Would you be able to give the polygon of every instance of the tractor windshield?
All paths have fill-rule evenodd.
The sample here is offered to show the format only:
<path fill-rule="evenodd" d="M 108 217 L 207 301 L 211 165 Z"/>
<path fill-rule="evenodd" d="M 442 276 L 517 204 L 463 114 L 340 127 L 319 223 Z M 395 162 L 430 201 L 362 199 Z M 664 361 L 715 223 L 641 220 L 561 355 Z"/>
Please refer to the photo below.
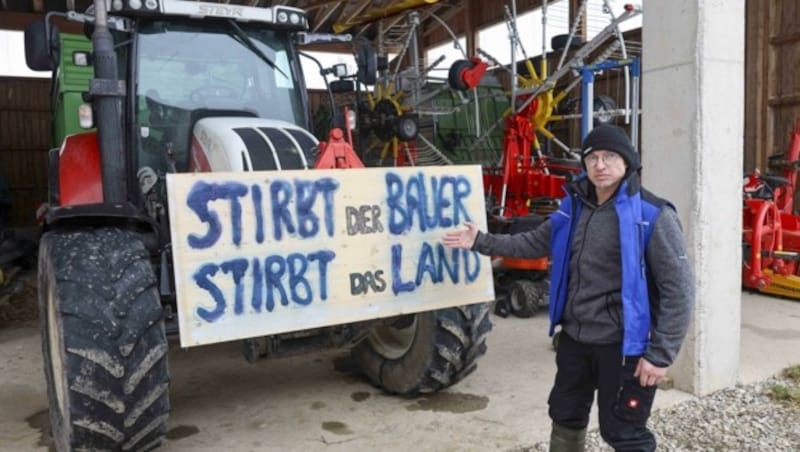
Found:
<path fill-rule="evenodd" d="M 137 47 L 136 124 L 139 165 L 164 168 L 167 145 L 171 146 L 179 172 L 186 169 L 192 122 L 202 114 L 246 115 L 281 120 L 304 126 L 306 117 L 297 67 L 288 35 L 259 26 L 233 24 L 229 21 L 156 21 L 142 24 L 139 29 Z"/>

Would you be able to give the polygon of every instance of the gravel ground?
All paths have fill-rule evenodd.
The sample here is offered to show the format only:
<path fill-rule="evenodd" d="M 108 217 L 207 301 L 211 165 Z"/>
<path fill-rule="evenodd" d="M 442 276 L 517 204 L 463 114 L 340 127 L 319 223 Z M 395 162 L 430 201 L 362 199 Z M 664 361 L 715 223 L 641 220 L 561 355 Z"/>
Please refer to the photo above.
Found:
<path fill-rule="evenodd" d="M 658 451 L 700 451 L 704 452 L 719 451 L 800 451 L 800 404 L 797 397 L 800 392 L 798 382 L 782 377 L 775 377 L 758 383 L 723 390 L 664 409 L 655 411 L 650 418 L 649 426 L 658 437 Z M 613 451 L 601 440 L 598 430 L 588 432 L 585 451 Z M 770 395 L 776 384 L 794 391 L 794 402 L 775 401 Z M 513 452 L 548 451 L 548 444 L 544 441 L 529 448 L 517 449 Z"/>

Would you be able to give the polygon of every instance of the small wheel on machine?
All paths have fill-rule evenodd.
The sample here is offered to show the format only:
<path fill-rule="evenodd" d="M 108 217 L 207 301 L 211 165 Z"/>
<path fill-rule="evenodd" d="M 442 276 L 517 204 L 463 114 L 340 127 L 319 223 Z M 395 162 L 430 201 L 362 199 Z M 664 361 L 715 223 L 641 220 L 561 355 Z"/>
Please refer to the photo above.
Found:
<path fill-rule="evenodd" d="M 462 78 L 462 73 L 466 70 L 473 68 L 474 64 L 468 60 L 456 60 L 451 66 L 448 73 L 448 81 L 449 85 L 453 90 L 462 91 L 468 90 L 469 88 Z"/>
<path fill-rule="evenodd" d="M 511 312 L 516 316 L 522 318 L 529 318 L 536 314 L 540 308 L 547 306 L 548 290 L 548 285 L 541 284 L 541 281 L 533 281 L 526 279 L 516 279 L 510 283 L 508 289 Z"/>
<path fill-rule="evenodd" d="M 417 138 L 419 130 L 418 120 L 418 116 L 415 114 L 406 113 L 398 117 L 395 125 L 396 127 L 396 136 L 402 141 L 411 141 Z"/>
<path fill-rule="evenodd" d="M 610 96 L 604 95 L 599 95 L 594 98 L 594 112 L 595 114 L 594 125 L 597 126 L 605 124 L 613 124 L 615 117 L 613 112 L 617 107 L 616 102 Z"/>

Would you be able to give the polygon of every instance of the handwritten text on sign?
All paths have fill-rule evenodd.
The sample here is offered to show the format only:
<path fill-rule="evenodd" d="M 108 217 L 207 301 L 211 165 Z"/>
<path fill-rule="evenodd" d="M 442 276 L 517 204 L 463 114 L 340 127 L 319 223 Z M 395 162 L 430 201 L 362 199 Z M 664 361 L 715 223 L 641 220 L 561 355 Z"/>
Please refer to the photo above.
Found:
<path fill-rule="evenodd" d="M 486 229 L 480 166 L 421 167 L 236 173 L 168 174 L 171 230 L 182 346 L 191 346 L 488 301 L 494 298 L 489 260 L 473 251 L 443 248 L 440 241 L 444 232 L 469 220 Z"/>

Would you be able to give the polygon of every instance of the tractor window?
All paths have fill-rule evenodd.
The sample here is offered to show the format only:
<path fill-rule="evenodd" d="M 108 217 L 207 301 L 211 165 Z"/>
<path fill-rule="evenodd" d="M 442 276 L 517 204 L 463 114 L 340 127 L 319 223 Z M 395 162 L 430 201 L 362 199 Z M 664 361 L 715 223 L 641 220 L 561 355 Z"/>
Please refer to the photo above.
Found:
<path fill-rule="evenodd" d="M 166 167 L 165 151 L 168 145 L 172 146 L 179 172 L 186 169 L 191 135 L 190 120 L 193 111 L 201 110 L 242 111 L 259 117 L 284 120 L 294 124 L 304 125 L 305 116 L 298 77 L 291 62 L 290 44 L 287 35 L 267 29 L 239 24 L 241 33 L 227 21 L 157 21 L 140 25 L 138 37 L 137 83 L 136 89 L 139 166 Z"/>

